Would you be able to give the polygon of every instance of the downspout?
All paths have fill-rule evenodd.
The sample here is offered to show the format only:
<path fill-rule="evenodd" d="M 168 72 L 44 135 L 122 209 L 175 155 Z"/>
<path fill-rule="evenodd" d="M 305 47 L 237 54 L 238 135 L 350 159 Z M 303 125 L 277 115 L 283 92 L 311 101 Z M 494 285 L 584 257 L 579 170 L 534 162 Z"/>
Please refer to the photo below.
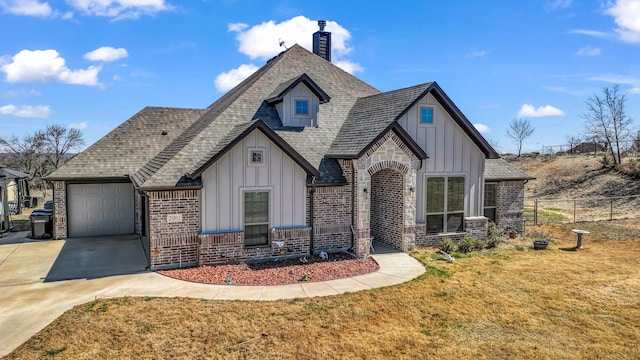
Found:
<path fill-rule="evenodd" d="M 316 177 L 317 176 L 312 176 L 310 195 L 310 223 L 311 227 L 310 240 L 310 255 L 311 257 L 314 253 L 314 201 L 314 197 L 316 189 L 316 183 L 315 185 Z"/>
<path fill-rule="evenodd" d="M 351 222 L 353 231 L 351 231 L 351 249 L 354 249 L 355 237 L 355 231 L 357 231 L 357 228 L 355 222 L 355 201 L 356 197 L 355 188 L 355 170 L 354 161 L 352 160 L 351 164 L 352 168 L 351 189 L 352 194 L 351 205 Z"/>

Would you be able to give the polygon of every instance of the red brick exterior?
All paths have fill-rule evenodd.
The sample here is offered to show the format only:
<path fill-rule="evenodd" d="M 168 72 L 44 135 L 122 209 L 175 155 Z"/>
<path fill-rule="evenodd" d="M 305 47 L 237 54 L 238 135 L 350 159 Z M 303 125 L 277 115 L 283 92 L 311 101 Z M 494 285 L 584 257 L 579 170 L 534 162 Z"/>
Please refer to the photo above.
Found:
<path fill-rule="evenodd" d="M 152 269 L 198 265 L 198 234 L 200 227 L 199 221 L 200 207 L 200 190 L 172 190 L 170 191 L 156 191 L 148 192 L 149 212 L 149 221 L 150 257 Z M 169 222 L 168 215 L 178 215 L 182 217 L 181 221 Z"/>
<path fill-rule="evenodd" d="M 309 253 L 309 246 L 310 228 L 294 228 L 290 229 L 276 229 L 271 231 L 269 237 L 269 246 L 247 247 L 244 246 L 244 232 L 219 233 L 213 234 L 203 234 L 199 236 L 200 251 L 199 256 L 199 265 L 207 265 L 222 264 L 232 262 L 238 262 L 274 258 L 307 256 Z M 278 246 L 278 242 L 283 242 L 283 247 Z"/>
<path fill-rule="evenodd" d="M 342 186 L 320 187 L 316 187 L 314 198 L 314 251 L 326 250 L 350 249 L 352 236 L 351 227 L 351 218 L 352 214 L 351 201 L 351 186 L 349 184 Z"/>
<path fill-rule="evenodd" d="M 53 238 L 58 239 L 65 239 L 68 237 L 67 214 L 66 183 L 63 181 L 53 181 L 53 198 L 54 202 L 53 221 L 54 226 L 53 233 L 54 231 Z"/>
<path fill-rule="evenodd" d="M 404 174 L 393 168 L 388 168 L 377 172 L 371 176 L 371 233 L 375 240 L 386 244 L 398 249 L 402 249 L 402 245 L 404 230 Z"/>

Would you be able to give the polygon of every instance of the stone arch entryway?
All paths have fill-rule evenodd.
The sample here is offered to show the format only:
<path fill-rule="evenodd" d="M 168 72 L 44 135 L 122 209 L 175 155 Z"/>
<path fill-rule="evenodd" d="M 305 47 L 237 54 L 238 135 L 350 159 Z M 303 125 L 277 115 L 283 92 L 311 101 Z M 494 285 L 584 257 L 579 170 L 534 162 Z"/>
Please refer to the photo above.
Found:
<path fill-rule="evenodd" d="M 403 250 L 404 218 L 404 181 L 405 173 L 396 168 L 388 168 L 378 171 L 371 175 L 370 221 L 370 235 L 377 241 L 383 243 L 399 250 Z"/>
<path fill-rule="evenodd" d="M 353 188 L 354 206 L 353 227 L 353 249 L 359 257 L 367 257 L 370 253 L 370 241 L 372 235 L 376 241 L 383 242 L 402 251 L 408 251 L 413 249 L 415 245 L 415 226 L 416 204 L 415 190 L 417 169 L 421 166 L 421 161 L 392 130 L 381 138 L 364 154 L 360 158 L 352 160 L 353 177 L 355 181 Z"/>

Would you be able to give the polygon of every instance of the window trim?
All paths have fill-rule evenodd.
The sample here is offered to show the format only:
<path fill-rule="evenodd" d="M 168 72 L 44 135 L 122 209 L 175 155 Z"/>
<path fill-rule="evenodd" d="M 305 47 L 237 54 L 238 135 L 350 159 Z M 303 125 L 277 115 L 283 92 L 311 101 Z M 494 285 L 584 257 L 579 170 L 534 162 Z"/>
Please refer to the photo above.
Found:
<path fill-rule="evenodd" d="M 495 211 L 494 213 L 495 219 L 490 219 L 491 221 L 496 222 L 497 220 L 497 210 L 499 191 L 499 182 L 485 182 L 483 192 L 483 216 L 487 217 L 486 216 L 486 209 L 494 209 Z M 487 185 L 495 185 L 495 190 L 494 194 L 495 204 L 491 206 L 487 206 L 486 203 L 486 191 Z"/>
<path fill-rule="evenodd" d="M 266 149 L 264 148 L 248 148 L 248 159 L 247 157 L 248 162 L 248 166 L 264 166 L 266 163 Z M 257 152 L 261 152 L 262 154 L 261 158 L 261 162 L 254 162 L 253 158 L 253 154 Z"/>
<path fill-rule="evenodd" d="M 249 187 L 240 189 L 241 203 L 240 201 L 242 207 L 241 211 L 242 217 L 242 230 L 246 237 L 246 226 L 249 225 L 267 225 L 267 230 L 271 229 L 271 209 L 273 188 L 269 187 Z M 246 205 L 245 200 L 245 193 L 259 193 L 262 192 L 267 193 L 267 222 L 251 223 L 247 223 L 245 217 L 245 209 Z M 271 239 L 267 232 L 267 240 L 265 244 L 247 245 L 245 236 L 243 243 L 244 248 L 250 248 L 267 247 L 271 246 Z"/>
<path fill-rule="evenodd" d="M 425 223 L 428 226 L 427 218 L 431 215 L 442 215 L 442 232 L 433 232 L 426 230 L 428 235 L 465 232 L 464 219 L 467 213 L 467 204 L 465 200 L 466 196 L 467 180 L 466 174 L 453 174 L 431 175 L 425 175 L 424 180 L 424 195 L 423 193 L 424 202 L 423 206 Z M 442 212 L 427 212 L 428 182 L 429 178 L 441 178 L 445 179 L 444 184 L 444 190 L 443 194 L 444 198 L 444 208 Z M 448 210 L 448 192 L 449 178 L 463 178 L 463 210 L 450 212 Z M 447 228 L 447 215 L 462 214 L 462 230 L 450 232 Z"/>
<path fill-rule="evenodd" d="M 436 110 L 435 106 L 431 105 L 420 105 L 418 111 L 418 121 L 419 125 L 424 126 L 435 126 L 436 120 Z M 422 113 L 423 109 L 431 109 L 432 111 L 432 117 L 431 122 L 423 122 L 422 119 Z"/>
<path fill-rule="evenodd" d="M 299 97 L 301 98 L 293 98 L 293 116 L 296 117 L 309 117 L 311 112 L 310 105 L 311 107 L 311 101 L 309 98 L 305 98 Z M 307 112 L 305 113 L 298 113 L 297 109 L 298 110 L 297 106 L 298 102 L 302 102 L 306 103 L 306 108 Z"/>

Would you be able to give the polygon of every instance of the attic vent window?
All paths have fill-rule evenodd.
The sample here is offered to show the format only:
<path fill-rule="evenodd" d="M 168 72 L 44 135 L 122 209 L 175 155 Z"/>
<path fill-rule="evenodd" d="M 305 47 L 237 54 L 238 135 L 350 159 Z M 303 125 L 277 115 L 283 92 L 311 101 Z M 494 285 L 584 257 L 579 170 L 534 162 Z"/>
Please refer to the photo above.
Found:
<path fill-rule="evenodd" d="M 264 163 L 264 149 L 250 149 L 249 152 L 249 165 L 257 166 L 265 164 Z"/>
<path fill-rule="evenodd" d="M 308 100 L 296 100 L 295 103 L 295 114 L 298 115 L 308 115 L 309 113 L 309 104 Z"/>
<path fill-rule="evenodd" d="M 430 125 L 434 123 L 434 108 L 432 107 L 421 107 L 420 110 L 420 123 L 423 124 L 428 124 Z"/>

